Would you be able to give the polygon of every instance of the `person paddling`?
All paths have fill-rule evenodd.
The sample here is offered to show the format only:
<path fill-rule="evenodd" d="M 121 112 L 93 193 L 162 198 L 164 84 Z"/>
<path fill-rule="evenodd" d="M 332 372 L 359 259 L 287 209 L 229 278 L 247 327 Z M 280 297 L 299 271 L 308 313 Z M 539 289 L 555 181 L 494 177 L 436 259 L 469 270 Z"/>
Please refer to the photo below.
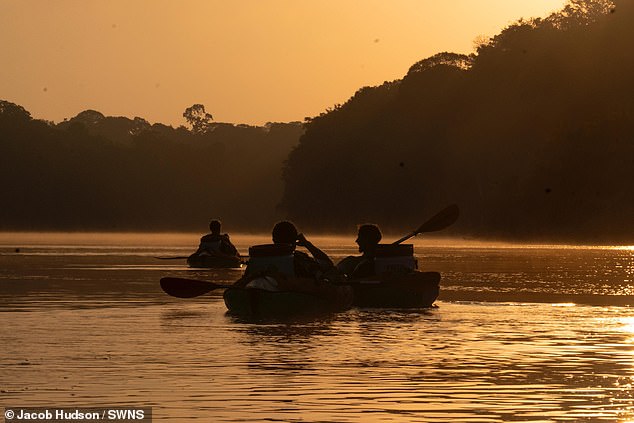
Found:
<path fill-rule="evenodd" d="M 328 271 L 334 269 L 334 265 L 330 258 L 321 250 L 305 238 L 303 234 L 298 232 L 294 224 L 288 221 L 281 221 L 276 224 L 272 231 L 272 239 L 274 244 L 283 244 L 292 245 L 293 249 L 295 274 L 299 277 L 308 277 L 315 278 Z M 294 250 L 296 246 L 304 247 L 311 253 L 312 257 L 301 251 Z"/>
<path fill-rule="evenodd" d="M 356 242 L 361 256 L 349 256 L 345 258 L 337 264 L 337 268 L 349 278 L 355 278 L 371 276 L 375 274 L 374 261 L 376 254 L 377 247 L 382 238 L 381 232 L 378 226 L 374 224 L 364 224 L 359 226 Z"/>
<path fill-rule="evenodd" d="M 228 234 L 221 234 L 221 222 L 218 220 L 212 220 L 209 224 L 210 233 L 201 237 L 198 249 L 194 254 L 201 255 L 216 255 L 239 256 L 239 254 L 236 248 L 232 243 Z"/>

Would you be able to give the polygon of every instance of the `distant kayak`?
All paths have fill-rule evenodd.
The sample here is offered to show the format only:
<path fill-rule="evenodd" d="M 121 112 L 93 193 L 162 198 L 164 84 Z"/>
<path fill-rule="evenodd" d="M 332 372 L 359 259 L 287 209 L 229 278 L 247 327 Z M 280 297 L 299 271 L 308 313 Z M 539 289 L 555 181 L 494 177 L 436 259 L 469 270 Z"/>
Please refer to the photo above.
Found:
<path fill-rule="evenodd" d="M 187 258 L 187 263 L 189 267 L 196 268 L 240 268 L 242 264 L 241 258 L 237 256 L 213 255 L 204 252 L 199 254 L 195 253 L 191 255 Z"/>
<path fill-rule="evenodd" d="M 354 306 L 361 307 L 384 308 L 418 308 L 431 307 L 439 294 L 440 288 L 439 283 L 442 276 L 437 272 L 425 272 L 414 271 L 406 273 L 384 273 L 374 276 L 350 281 L 354 291 Z"/>
<path fill-rule="evenodd" d="M 324 280 L 317 280 L 308 278 L 261 276 L 256 277 L 244 284 L 244 281 L 226 289 L 223 295 L 226 306 L 230 313 L 245 316 L 282 316 L 312 314 L 347 310 L 353 305 L 353 289 L 348 285 L 337 285 Z"/>

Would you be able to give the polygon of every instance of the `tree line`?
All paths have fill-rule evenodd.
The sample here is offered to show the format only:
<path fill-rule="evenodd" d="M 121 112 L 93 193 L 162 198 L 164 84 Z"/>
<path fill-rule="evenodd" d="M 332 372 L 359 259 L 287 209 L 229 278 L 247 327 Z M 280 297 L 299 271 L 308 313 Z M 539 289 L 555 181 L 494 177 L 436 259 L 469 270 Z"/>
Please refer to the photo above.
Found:
<path fill-rule="evenodd" d="M 205 230 L 210 218 L 221 218 L 229 228 L 244 230 L 268 230 L 281 213 L 276 207 L 282 192 L 281 170 L 283 162 L 303 131 L 302 123 L 273 123 L 262 126 L 237 125 L 212 122 L 203 105 L 195 105 L 185 111 L 184 115 L 189 125 L 176 128 L 158 123 L 152 125 L 142 118 L 108 117 L 97 111 L 87 110 L 72 118 L 56 124 L 35 119 L 21 106 L 0 100 L 0 193 L 4 206 L 0 208 L 0 230 Z"/>

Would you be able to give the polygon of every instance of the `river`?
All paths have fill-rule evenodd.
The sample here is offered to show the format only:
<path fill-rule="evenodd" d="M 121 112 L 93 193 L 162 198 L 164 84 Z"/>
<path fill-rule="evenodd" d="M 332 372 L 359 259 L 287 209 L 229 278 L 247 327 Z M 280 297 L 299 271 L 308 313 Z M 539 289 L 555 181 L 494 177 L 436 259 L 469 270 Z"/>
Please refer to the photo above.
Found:
<path fill-rule="evenodd" d="M 0 233 L 0 395 L 2 407 L 152 407 L 154 421 L 279 422 L 559 422 L 582 421 L 634 422 L 634 247 L 588 247 L 508 244 L 422 238 L 414 242 L 420 269 L 442 272 L 441 293 L 434 309 L 355 309 L 326 316 L 285 321 L 248 321 L 228 315 L 219 290 L 188 301 L 169 297 L 160 290 L 158 279 L 167 275 L 230 283 L 240 276 L 241 270 L 191 270 L 183 260 L 158 260 L 157 256 L 185 256 L 196 248 L 198 234 L 54 234 Z M 312 241 L 337 260 L 356 251 L 352 238 L 312 237 Z M 232 238 L 239 250 L 246 253 L 248 246 L 267 242 L 267 237 L 235 234 Z"/>

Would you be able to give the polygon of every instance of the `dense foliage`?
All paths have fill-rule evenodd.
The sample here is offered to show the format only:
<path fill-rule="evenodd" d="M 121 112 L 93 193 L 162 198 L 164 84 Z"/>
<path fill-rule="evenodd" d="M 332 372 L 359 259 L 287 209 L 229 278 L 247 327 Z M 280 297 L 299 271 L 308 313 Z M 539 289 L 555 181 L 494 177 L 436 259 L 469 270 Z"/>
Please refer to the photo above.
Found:
<path fill-rule="evenodd" d="M 210 218 L 222 218 L 226 230 L 247 229 L 269 229 L 273 221 L 278 218 L 275 207 L 282 193 L 281 171 L 282 163 L 302 132 L 301 123 L 271 124 L 264 127 L 212 123 L 203 108 L 193 106 L 186 111 L 191 130 L 158 124 L 151 125 L 142 118 L 107 117 L 96 111 L 88 110 L 67 121 L 56 124 L 33 119 L 23 107 L 0 100 L 0 197 L 4 201 L 0 211 L 0 229 L 166 230 L 193 229 L 204 231 Z"/>
<path fill-rule="evenodd" d="M 472 56 L 442 53 L 415 64 L 403 79 L 359 90 L 348 102 L 308 121 L 300 143 L 291 153 L 284 169 L 285 189 L 282 205 L 293 219 L 310 227 L 331 230 L 348 230 L 368 220 L 399 232 L 415 226 L 448 203 L 459 203 L 463 214 L 453 233 L 486 237 L 593 242 L 614 241 L 631 242 L 634 237 L 634 52 L 634 1 L 573 0 L 561 11 L 546 18 L 517 22 L 480 46 Z"/>

